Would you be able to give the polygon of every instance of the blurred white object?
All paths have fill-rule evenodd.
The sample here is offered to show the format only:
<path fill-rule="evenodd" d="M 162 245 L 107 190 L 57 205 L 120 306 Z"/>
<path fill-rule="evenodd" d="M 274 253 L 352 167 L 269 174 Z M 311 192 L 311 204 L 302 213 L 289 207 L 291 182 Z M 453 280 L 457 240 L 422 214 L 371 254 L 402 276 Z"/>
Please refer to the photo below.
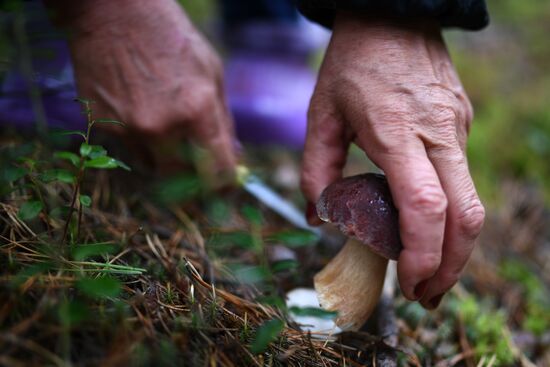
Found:
<path fill-rule="evenodd" d="M 278 214 L 296 227 L 302 229 L 310 231 L 320 238 L 322 236 L 322 232 L 320 228 L 311 226 L 308 224 L 304 214 L 291 202 L 284 198 L 248 170 L 250 169 L 240 164 L 237 168 L 237 179 L 245 190 L 269 208 Z"/>
<path fill-rule="evenodd" d="M 319 338 L 325 338 L 338 333 L 342 330 L 336 326 L 334 320 L 310 316 L 300 316 L 290 312 L 291 319 L 299 324 L 302 330 L 312 332 L 312 337 Z M 286 301 L 287 307 L 313 307 L 320 308 L 317 296 L 317 292 L 313 289 L 303 288 L 297 288 L 286 294 L 287 299 Z"/>

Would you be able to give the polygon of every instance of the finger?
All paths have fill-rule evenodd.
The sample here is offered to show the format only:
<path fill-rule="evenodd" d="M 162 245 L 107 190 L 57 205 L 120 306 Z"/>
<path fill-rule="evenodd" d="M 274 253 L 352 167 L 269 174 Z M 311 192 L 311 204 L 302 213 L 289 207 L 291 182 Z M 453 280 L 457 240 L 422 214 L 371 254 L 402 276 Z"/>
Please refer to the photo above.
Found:
<path fill-rule="evenodd" d="M 399 257 L 397 266 L 399 280 L 403 294 L 409 299 L 414 300 L 422 296 L 414 293 L 416 288 L 435 274 L 440 264 L 444 232 L 447 201 L 446 197 L 435 170 L 426 153 L 424 145 L 421 140 L 412 136 L 409 141 L 404 142 L 400 146 L 388 149 L 371 149 L 366 141 L 359 141 L 360 146 L 368 153 L 370 158 L 385 172 L 395 204 L 399 212 L 400 235 L 403 245 L 403 249 Z"/>
<path fill-rule="evenodd" d="M 131 119 L 127 121 L 128 128 L 124 138 L 129 148 L 140 158 L 140 162 L 144 162 L 149 168 L 154 169 L 155 173 L 162 176 L 175 174 L 190 167 L 190 162 L 187 162 L 179 153 L 181 148 L 181 144 L 184 139 L 185 131 L 176 111 L 157 111 L 137 107 Z"/>
<path fill-rule="evenodd" d="M 310 204 L 307 206 L 311 207 L 316 203 L 322 192 L 328 185 L 342 177 L 342 170 L 346 162 L 347 150 L 349 146 L 349 139 L 346 139 L 344 124 L 332 114 L 313 110 L 316 107 L 311 107 L 308 117 L 308 127 L 303 156 L 301 178 L 301 189 L 306 199 Z M 316 220 L 316 215 L 312 216 L 308 215 L 308 220 L 313 224 L 319 224 Z"/>
<path fill-rule="evenodd" d="M 475 240 L 479 234 L 484 220 L 484 209 L 477 194 L 469 172 L 466 159 L 458 143 L 453 147 L 436 148 L 428 149 L 428 155 L 437 172 L 448 200 L 447 216 L 441 265 L 433 278 L 429 280 L 426 287 L 427 290 L 420 303 L 427 308 L 435 308 L 441 299 L 441 295 L 450 289 L 457 281 L 473 250 Z"/>
<path fill-rule="evenodd" d="M 204 148 L 211 154 L 215 161 L 215 168 L 218 173 L 232 173 L 236 165 L 237 161 L 233 120 L 224 103 L 219 100 L 212 100 L 209 108 L 204 109 L 205 113 L 202 114 L 198 120 L 192 122 L 191 133 L 199 145 Z"/>

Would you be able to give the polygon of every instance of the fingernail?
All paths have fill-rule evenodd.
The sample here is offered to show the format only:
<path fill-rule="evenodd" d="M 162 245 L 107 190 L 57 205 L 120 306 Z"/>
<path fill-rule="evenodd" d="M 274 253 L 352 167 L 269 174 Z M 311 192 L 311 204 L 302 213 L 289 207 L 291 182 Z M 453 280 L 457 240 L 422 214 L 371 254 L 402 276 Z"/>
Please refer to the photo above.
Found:
<path fill-rule="evenodd" d="M 305 212 L 306 219 L 310 225 L 318 225 L 322 223 L 317 214 L 316 206 L 312 203 L 311 202 L 307 202 L 306 209 L 306 214 Z"/>
<path fill-rule="evenodd" d="M 420 282 L 415 286 L 414 291 L 414 295 L 416 299 L 417 300 L 421 298 L 425 293 L 427 289 L 428 281 L 427 279 Z"/>
<path fill-rule="evenodd" d="M 436 309 L 439 305 L 445 293 L 442 293 L 434 297 L 427 302 L 429 309 Z"/>

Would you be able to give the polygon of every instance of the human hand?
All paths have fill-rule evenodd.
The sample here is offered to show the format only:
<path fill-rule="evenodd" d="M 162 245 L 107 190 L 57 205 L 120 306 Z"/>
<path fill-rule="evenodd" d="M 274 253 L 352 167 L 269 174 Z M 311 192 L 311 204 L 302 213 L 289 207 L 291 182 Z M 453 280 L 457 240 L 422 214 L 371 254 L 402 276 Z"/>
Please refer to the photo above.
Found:
<path fill-rule="evenodd" d="M 417 300 L 426 308 L 436 308 L 445 292 L 456 283 L 470 255 L 484 220 L 484 211 L 469 173 L 465 152 L 466 140 L 473 115 L 472 108 L 453 66 L 440 33 L 439 26 L 433 22 L 411 22 L 407 24 L 396 20 L 380 20 L 348 14 L 338 14 L 333 29 L 333 35 L 320 71 L 318 83 L 310 104 L 308 128 L 302 167 L 302 189 L 308 201 L 314 203 L 327 185 L 341 177 L 350 142 L 355 142 L 367 155 L 386 174 L 399 215 L 401 239 L 404 247 L 398 261 L 398 275 L 402 292 L 408 299 Z"/>
<path fill-rule="evenodd" d="M 131 137 L 132 144 L 146 145 L 154 156 L 159 154 L 154 147 L 178 143 L 185 137 L 207 149 L 213 156 L 218 171 L 231 171 L 236 162 L 232 120 L 227 108 L 223 90 L 222 65 L 218 56 L 201 34 L 197 31 L 178 4 L 172 0 L 121 0 L 116 2 L 103 0 L 74 1 L 59 6 L 73 7 L 72 11 L 61 10 L 68 20 L 64 22 L 70 32 L 70 45 L 79 96 L 96 102 L 93 107 L 95 116 L 114 118 L 125 122 L 129 128 L 125 131 L 119 130 Z M 157 157 L 159 161 L 171 161 L 171 157 Z"/>

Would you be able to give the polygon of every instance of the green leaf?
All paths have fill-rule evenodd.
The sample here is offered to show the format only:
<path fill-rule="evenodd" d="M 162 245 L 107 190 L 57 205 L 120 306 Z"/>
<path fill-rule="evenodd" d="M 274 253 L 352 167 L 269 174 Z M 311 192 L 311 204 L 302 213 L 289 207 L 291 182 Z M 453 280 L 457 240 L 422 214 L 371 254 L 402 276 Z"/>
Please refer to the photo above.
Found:
<path fill-rule="evenodd" d="M 328 311 L 320 308 L 314 307 L 301 307 L 293 306 L 289 308 L 290 312 L 297 316 L 307 316 L 314 317 L 322 319 L 334 319 L 339 314 L 335 311 Z"/>
<path fill-rule="evenodd" d="M 61 169 L 50 169 L 52 170 L 47 170 L 42 174 L 40 175 L 40 179 L 45 182 L 58 181 L 72 184 L 75 180 L 76 179 L 73 173 L 67 170 Z"/>
<path fill-rule="evenodd" d="M 278 296 L 270 295 L 266 295 L 268 296 L 260 296 L 256 298 L 256 302 L 266 305 L 274 306 L 280 309 L 284 309 L 286 304 L 285 300 L 282 298 Z"/>
<path fill-rule="evenodd" d="M 275 262 L 272 266 L 272 272 L 277 273 L 289 270 L 293 270 L 298 268 L 299 264 L 298 262 L 294 260 L 289 259 L 287 260 L 283 260 Z"/>
<path fill-rule="evenodd" d="M 28 201 L 30 202 L 25 202 L 19 209 L 18 214 L 19 218 L 23 220 L 29 220 L 34 218 L 40 213 L 43 208 L 42 202 L 38 201 Z"/>
<path fill-rule="evenodd" d="M 36 167 L 37 163 L 38 162 L 34 159 L 27 157 L 20 157 L 16 159 L 18 160 L 17 161 L 28 166 L 28 167 L 31 171 Z"/>
<path fill-rule="evenodd" d="M 77 261 L 81 261 L 92 257 L 107 254 L 112 254 L 118 252 L 118 246 L 115 244 L 107 242 L 98 242 L 100 243 L 86 244 L 80 244 L 76 245 L 71 248 L 71 254 L 73 259 Z"/>
<path fill-rule="evenodd" d="M 262 266 L 256 266 L 241 264 L 231 264 L 227 266 L 233 273 L 233 274 L 240 282 L 245 283 L 259 283 L 264 281 L 268 279 L 270 274 L 266 268 Z"/>
<path fill-rule="evenodd" d="M 4 197 L 6 195 L 10 194 L 10 193 L 20 189 L 20 187 L 16 186 L 14 186 L 10 187 L 10 185 L 6 185 L 4 182 L 4 184 L 0 184 L 0 197 Z"/>
<path fill-rule="evenodd" d="M 206 204 L 208 205 L 207 212 L 208 212 L 208 216 L 214 227 L 224 225 L 228 221 L 231 214 L 231 206 L 225 201 L 221 199 L 217 198 L 211 198 Z"/>
<path fill-rule="evenodd" d="M 131 171 L 131 168 L 123 162 L 119 160 L 115 160 L 118 166 L 119 167 L 127 171 Z"/>
<path fill-rule="evenodd" d="M 196 196 L 200 191 L 201 183 L 199 178 L 195 175 L 181 174 L 163 180 L 163 181 L 156 185 L 154 189 L 154 195 L 158 201 L 164 204 L 175 204 L 184 202 Z"/>
<path fill-rule="evenodd" d="M 73 135 L 77 135 L 83 138 L 84 139 L 86 139 L 86 135 L 81 131 L 75 130 L 60 130 L 62 131 L 55 132 L 54 135 L 63 136 Z"/>
<path fill-rule="evenodd" d="M 110 169 L 117 168 L 118 166 L 117 160 L 111 157 L 107 156 L 102 156 L 100 157 L 94 158 L 89 160 L 84 163 L 85 167 L 89 168 L 106 169 Z"/>
<path fill-rule="evenodd" d="M 77 179 L 76 178 L 72 172 L 65 170 L 61 169 L 57 169 L 56 171 L 55 169 L 55 174 L 56 180 L 67 183 L 73 183 Z"/>
<path fill-rule="evenodd" d="M 86 195 L 80 195 L 79 198 L 80 204 L 86 207 L 90 207 L 92 200 L 90 196 Z"/>
<path fill-rule="evenodd" d="M 107 150 L 103 147 L 99 145 L 89 145 L 91 148 L 91 152 L 89 153 L 89 157 L 93 159 L 96 158 L 104 156 L 108 155 L 107 154 Z"/>
<path fill-rule="evenodd" d="M 121 126 L 126 126 L 123 122 L 111 119 L 101 118 L 100 119 L 96 119 L 92 122 L 97 123 L 103 123 L 116 125 Z"/>
<path fill-rule="evenodd" d="M 104 277 L 92 278 L 83 278 L 77 281 L 76 286 L 81 292 L 89 296 L 96 298 L 110 298 L 118 296 L 121 291 L 122 286 L 120 282 L 115 278 L 108 276 L 102 276 Z"/>
<path fill-rule="evenodd" d="M 233 231 L 235 232 L 216 233 L 208 239 L 209 246 L 224 248 L 234 246 L 245 249 L 250 249 L 254 248 L 254 237 L 249 232 L 241 231 Z"/>
<path fill-rule="evenodd" d="M 293 230 L 286 230 L 276 233 L 272 235 L 268 238 L 269 241 L 283 244 L 291 248 L 296 248 L 315 245 L 318 241 L 318 237 L 313 233 L 309 231 L 305 230 L 291 229 Z"/>
<path fill-rule="evenodd" d="M 79 151 L 81 156 L 86 157 L 88 157 L 92 151 L 92 146 L 84 142 L 84 143 L 81 144 L 80 149 Z"/>
<path fill-rule="evenodd" d="M 241 211 L 243 215 L 247 220 L 253 224 L 257 225 L 261 225 L 263 221 L 263 217 L 260 209 L 256 207 L 250 205 L 246 205 L 242 207 Z"/>
<path fill-rule="evenodd" d="M 2 176 L 3 180 L 7 182 L 13 182 L 18 180 L 23 177 L 24 177 L 27 172 L 26 168 L 20 167 L 16 167 L 10 166 L 12 167 L 7 167 L 3 169 Z"/>
<path fill-rule="evenodd" d="M 74 153 L 66 151 L 59 151 L 54 153 L 54 157 L 57 158 L 67 160 L 71 162 L 75 167 L 78 167 L 80 163 L 80 158 Z"/>
<path fill-rule="evenodd" d="M 106 263 L 98 263 L 91 261 L 86 262 L 74 262 L 74 264 L 79 265 L 83 265 L 83 268 L 66 268 L 62 271 L 79 273 L 86 272 L 95 273 L 110 274 L 133 275 L 139 275 L 147 272 L 147 269 L 128 266 L 117 265 Z"/>
<path fill-rule="evenodd" d="M 92 100 L 87 99 L 78 97 L 73 100 L 77 102 L 78 102 L 84 105 L 86 105 L 94 103 L 94 101 Z"/>
<path fill-rule="evenodd" d="M 273 319 L 265 322 L 259 327 L 256 333 L 255 338 L 250 347 L 250 351 L 254 354 L 259 354 L 263 352 L 268 348 L 269 344 L 275 341 L 284 328 L 284 322 L 279 319 Z"/>
<path fill-rule="evenodd" d="M 65 207 L 59 207 L 53 208 L 49 214 L 50 217 L 58 219 L 66 219 L 67 216 L 69 212 L 69 207 L 67 206 L 63 206 Z"/>
<path fill-rule="evenodd" d="M 62 324 L 66 326 L 73 326 L 88 318 L 89 314 L 89 310 L 87 306 L 83 303 L 79 301 L 64 301 L 59 305 L 58 312 L 59 318 Z"/>

